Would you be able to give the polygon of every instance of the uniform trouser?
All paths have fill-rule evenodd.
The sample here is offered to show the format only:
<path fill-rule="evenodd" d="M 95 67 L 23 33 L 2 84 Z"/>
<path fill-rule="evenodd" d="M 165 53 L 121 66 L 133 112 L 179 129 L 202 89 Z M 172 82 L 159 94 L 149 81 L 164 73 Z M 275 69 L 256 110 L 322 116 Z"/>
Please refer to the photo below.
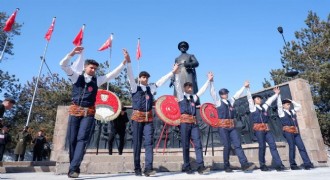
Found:
<path fill-rule="evenodd" d="M 183 152 L 183 159 L 184 163 L 183 165 L 183 169 L 191 168 L 190 163 L 190 155 L 189 151 L 190 147 L 190 140 L 191 138 L 194 145 L 196 157 L 196 162 L 199 168 L 204 166 L 203 156 L 203 152 L 202 145 L 200 138 L 200 130 L 197 124 L 189 123 L 181 123 L 180 126 L 181 140 Z"/>
<path fill-rule="evenodd" d="M 124 140 L 125 136 L 125 130 L 122 130 L 118 131 L 114 128 L 111 128 L 111 130 L 109 134 L 108 146 L 109 152 L 110 153 L 112 153 L 112 148 L 113 144 L 116 134 L 120 135 L 119 136 L 119 142 L 118 151 L 120 155 L 123 151 L 125 139 Z"/>
<path fill-rule="evenodd" d="M 34 148 L 33 153 L 33 161 L 42 161 L 42 154 L 43 150 L 42 147 L 36 147 L 38 148 Z"/>
<path fill-rule="evenodd" d="M 218 128 L 218 133 L 219 131 L 220 138 L 223 143 L 224 147 L 223 148 L 224 167 L 226 168 L 230 167 L 230 163 L 229 161 L 231 144 L 233 144 L 235 152 L 239 159 L 239 161 L 241 165 L 242 166 L 248 163 L 248 161 L 244 152 L 241 145 L 240 138 L 236 129 L 234 128 Z"/>
<path fill-rule="evenodd" d="M 68 130 L 68 134 L 67 136 L 69 143 L 69 150 L 70 164 L 69 171 L 72 172 L 80 172 L 80 165 L 82 161 L 90 139 L 92 131 L 94 128 L 95 124 L 95 120 L 93 116 L 81 117 L 69 116 Z"/>
<path fill-rule="evenodd" d="M 5 151 L 5 144 L 0 144 L 0 161 L 2 161 L 3 160 L 3 156 Z"/>
<path fill-rule="evenodd" d="M 22 154 L 15 154 L 15 161 L 21 160 L 19 161 L 24 161 L 25 152 Z"/>
<path fill-rule="evenodd" d="M 287 132 L 283 132 L 284 136 L 286 139 L 288 143 L 289 147 L 289 158 L 290 166 L 295 166 L 297 165 L 295 159 L 296 147 L 296 145 L 298 149 L 305 166 L 311 165 L 311 162 L 306 150 L 306 149 L 302 140 L 300 134 L 296 134 Z"/>
<path fill-rule="evenodd" d="M 265 160 L 266 142 L 267 142 L 269 146 L 270 152 L 272 156 L 274 163 L 275 161 L 276 166 L 281 166 L 283 165 L 278 152 L 274 138 L 271 132 L 269 131 L 255 131 L 255 134 L 257 138 L 259 146 L 259 154 L 258 152 L 260 166 L 265 165 Z"/>
<path fill-rule="evenodd" d="M 139 122 L 132 120 L 133 136 L 133 144 L 134 164 L 134 168 L 135 170 L 139 170 L 141 169 L 140 158 L 142 143 L 142 139 L 144 135 L 145 158 L 145 169 L 149 170 L 153 169 L 153 141 L 154 129 L 153 122 Z"/>

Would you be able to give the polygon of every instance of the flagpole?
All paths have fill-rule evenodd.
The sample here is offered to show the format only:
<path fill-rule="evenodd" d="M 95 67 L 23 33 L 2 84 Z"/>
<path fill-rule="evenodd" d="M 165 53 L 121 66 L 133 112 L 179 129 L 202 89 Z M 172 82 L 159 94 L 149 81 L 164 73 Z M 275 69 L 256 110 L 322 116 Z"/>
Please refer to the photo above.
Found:
<path fill-rule="evenodd" d="M 108 65 L 108 69 L 110 70 L 110 66 L 112 54 L 112 44 L 113 38 L 112 40 L 113 36 L 113 33 L 111 33 L 110 37 L 111 39 L 109 51 L 109 60 L 107 64 Z M 109 84 L 110 84 L 108 80 L 107 82 L 107 91 L 109 91 Z"/>
<path fill-rule="evenodd" d="M 43 65 L 45 61 L 45 57 L 48 47 L 49 41 L 47 41 L 44 51 L 42 58 L 40 67 L 36 83 L 34 90 L 32 99 L 29 111 L 27 120 L 26 125 L 27 126 L 28 126 L 30 119 L 31 113 L 33 106 L 33 104 L 35 99 L 36 93 L 38 86 L 40 76 L 42 71 Z"/>
<path fill-rule="evenodd" d="M 140 56 L 137 60 L 138 60 L 138 75 L 139 77 L 140 69 L 140 59 L 139 61 Z M 138 48 L 140 48 L 140 38 L 138 38 Z M 138 84 L 140 84 L 140 81 L 138 77 Z"/>
<path fill-rule="evenodd" d="M 0 63 L 2 61 L 4 54 L 4 53 L 6 49 L 7 44 L 9 40 L 9 34 L 6 39 L 6 41 L 3 49 L 0 56 Z"/>

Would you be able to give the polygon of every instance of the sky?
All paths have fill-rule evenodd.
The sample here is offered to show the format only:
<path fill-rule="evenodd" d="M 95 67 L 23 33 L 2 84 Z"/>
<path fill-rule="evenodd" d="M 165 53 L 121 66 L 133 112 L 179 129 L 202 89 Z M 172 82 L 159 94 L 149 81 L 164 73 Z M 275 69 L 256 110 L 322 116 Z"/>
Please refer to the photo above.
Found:
<path fill-rule="evenodd" d="M 40 58 L 43 54 L 47 42 L 44 37 L 54 17 L 56 17 L 55 29 L 49 43 L 46 55 L 46 61 L 52 73 L 58 73 L 63 77 L 67 77 L 59 65 L 60 60 L 75 47 L 72 42 L 83 24 L 86 24 L 83 43 L 85 49 L 84 56 L 96 60 L 101 63 L 109 59 L 109 51 L 96 51 L 104 43 L 111 33 L 114 33 L 112 52 L 109 71 L 114 69 L 123 59 L 122 48 L 127 48 L 131 56 L 133 70 L 136 77 L 138 73 L 138 63 L 141 70 L 147 70 L 151 75 L 149 82 L 155 82 L 171 70 L 175 59 L 181 53 L 177 48 L 179 41 L 187 41 L 190 47 L 187 53 L 194 54 L 199 62 L 199 66 L 196 70 L 198 78 L 198 86 L 201 87 L 205 82 L 209 71 L 213 71 L 216 91 L 223 87 L 228 88 L 232 95 L 241 88 L 245 80 L 249 80 L 251 84 L 251 92 L 262 91 L 262 83 L 265 79 L 270 79 L 270 70 L 281 68 L 280 51 L 284 45 L 281 35 L 277 30 L 278 25 L 283 27 L 286 41 L 295 40 L 294 32 L 306 27 L 304 22 L 307 17 L 309 10 L 315 12 L 322 20 L 326 20 L 329 13 L 330 1 L 322 0 L 252 0 L 248 1 L 228 0 L 182 0 L 178 1 L 162 0 L 34 0 L 27 1 L 16 0 L 1 0 L 0 5 L 0 11 L 11 15 L 16 8 L 20 8 L 16 18 L 17 23 L 23 24 L 20 36 L 16 36 L 12 39 L 14 56 L 5 54 L 5 59 L 0 64 L 0 68 L 19 78 L 22 85 L 38 76 L 41 63 Z M 156 97 L 173 93 L 173 89 L 169 89 L 168 82 L 159 88 Z M 140 37 L 142 56 L 139 64 L 135 57 L 137 41 Z M 209 90 L 201 98 L 201 102 L 212 102 Z M 46 74 L 48 70 L 43 65 L 42 74 Z"/>

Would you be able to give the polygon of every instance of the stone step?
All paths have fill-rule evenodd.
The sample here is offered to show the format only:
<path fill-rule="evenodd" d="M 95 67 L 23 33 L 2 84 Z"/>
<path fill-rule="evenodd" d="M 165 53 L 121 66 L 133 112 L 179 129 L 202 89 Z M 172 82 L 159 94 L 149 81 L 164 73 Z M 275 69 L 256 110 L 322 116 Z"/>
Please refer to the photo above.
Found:
<path fill-rule="evenodd" d="M 26 161 L 22 161 L 20 162 L 0 162 L 0 173 L 14 173 L 33 172 L 55 172 L 56 161 L 40 161 L 36 162 Z"/>
<path fill-rule="evenodd" d="M 100 149 L 97 156 L 95 149 L 88 149 L 84 157 L 84 159 L 80 167 L 81 172 L 89 174 L 100 173 L 123 173 L 134 172 L 133 153 L 132 149 L 124 149 L 123 155 L 118 155 L 117 151 L 113 148 L 113 154 L 109 155 L 107 149 Z M 183 161 L 182 148 L 170 149 L 165 149 L 164 154 L 162 149 L 159 148 L 158 151 L 154 148 L 153 167 L 159 171 L 172 171 L 181 172 Z M 223 147 L 215 147 L 213 156 L 212 149 L 208 147 L 207 153 L 203 152 L 204 164 L 214 170 L 223 169 Z M 63 174 L 67 173 L 69 166 L 69 159 L 68 152 L 65 151 L 57 155 L 56 162 L 56 167 L 55 174 Z M 244 151 L 250 162 L 258 163 L 257 146 L 255 145 L 243 145 Z M 233 151 L 231 151 L 230 161 L 232 167 L 237 169 L 241 167 L 237 157 Z M 195 157 L 195 151 L 192 147 L 190 150 L 190 159 L 192 168 L 196 168 Z M 282 155 L 286 152 L 284 143 L 277 143 L 280 155 Z M 271 165 L 272 160 L 269 150 L 266 153 L 266 160 L 268 165 Z M 141 167 L 144 168 L 144 160 L 145 158 L 144 149 L 142 149 L 141 156 Z M 283 163 L 288 167 L 288 160 L 283 158 Z"/>

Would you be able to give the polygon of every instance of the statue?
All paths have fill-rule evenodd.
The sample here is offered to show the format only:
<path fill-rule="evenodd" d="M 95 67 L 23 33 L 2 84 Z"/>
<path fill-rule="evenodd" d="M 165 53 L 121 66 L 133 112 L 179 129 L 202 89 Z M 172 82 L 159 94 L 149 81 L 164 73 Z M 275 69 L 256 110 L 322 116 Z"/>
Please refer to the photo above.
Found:
<path fill-rule="evenodd" d="M 181 52 L 181 55 L 179 56 L 175 59 L 175 63 L 178 63 L 179 65 L 179 73 L 175 75 L 178 76 L 179 76 L 182 87 L 183 90 L 183 84 L 186 82 L 191 82 L 193 85 L 193 94 L 196 94 L 198 91 L 197 81 L 197 77 L 195 68 L 199 66 L 199 62 L 197 60 L 194 55 L 186 53 L 189 48 L 189 44 L 187 42 L 183 41 L 178 44 L 178 48 Z M 172 86 L 172 85 L 174 81 L 174 77 L 173 76 L 172 82 L 170 86 Z M 199 100 L 197 103 L 196 101 L 196 105 L 198 105 L 200 104 Z M 176 97 L 176 92 L 174 89 L 174 94 Z"/>

